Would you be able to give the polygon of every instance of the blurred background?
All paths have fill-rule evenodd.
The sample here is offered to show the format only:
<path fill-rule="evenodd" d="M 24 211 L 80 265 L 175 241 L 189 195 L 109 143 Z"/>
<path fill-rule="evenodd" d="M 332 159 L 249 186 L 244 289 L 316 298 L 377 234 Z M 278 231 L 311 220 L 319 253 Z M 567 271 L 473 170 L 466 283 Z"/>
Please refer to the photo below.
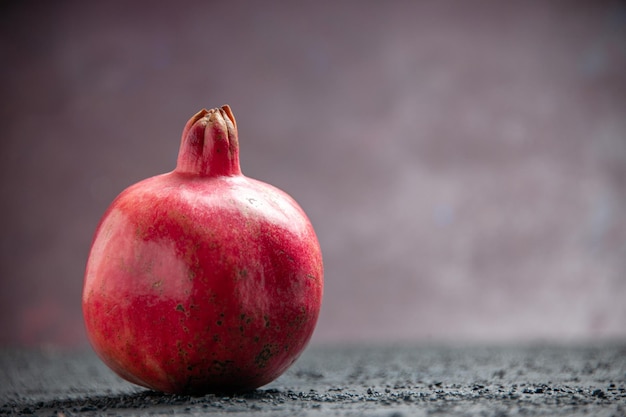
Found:
<path fill-rule="evenodd" d="M 515 342 L 533 340 L 571 340 L 626 338 L 626 3 L 618 1 L 534 1 L 505 2 L 495 1 L 376 1 L 256 2 L 196 1 L 164 2 L 4 1 L 0 7 L 0 216 L 0 346 L 86 346 L 80 304 L 84 267 L 96 224 L 113 198 L 133 182 L 174 169 L 182 127 L 199 108 L 231 104 L 239 125 L 243 173 L 275 185 L 291 194 L 307 212 L 316 229 L 325 257 L 325 300 L 313 343 L 377 343 L 407 341 Z"/>

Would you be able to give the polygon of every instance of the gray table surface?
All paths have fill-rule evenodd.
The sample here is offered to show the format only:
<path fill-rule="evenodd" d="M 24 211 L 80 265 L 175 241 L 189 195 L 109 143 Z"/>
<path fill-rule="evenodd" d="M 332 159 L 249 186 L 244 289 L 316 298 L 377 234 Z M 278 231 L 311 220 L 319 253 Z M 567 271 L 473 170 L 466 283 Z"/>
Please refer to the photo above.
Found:
<path fill-rule="evenodd" d="M 118 378 L 89 350 L 71 352 L 52 350 L 0 350 L 0 415 L 20 415 L 27 414 L 60 417 L 80 415 L 229 415 L 313 416 L 324 415 L 353 416 L 514 416 L 519 415 L 626 416 L 626 342 L 580 345 L 468 346 L 378 346 L 310 347 L 291 369 L 274 382 L 256 391 L 237 395 L 213 394 L 200 397 L 165 395 L 134 386 Z"/>

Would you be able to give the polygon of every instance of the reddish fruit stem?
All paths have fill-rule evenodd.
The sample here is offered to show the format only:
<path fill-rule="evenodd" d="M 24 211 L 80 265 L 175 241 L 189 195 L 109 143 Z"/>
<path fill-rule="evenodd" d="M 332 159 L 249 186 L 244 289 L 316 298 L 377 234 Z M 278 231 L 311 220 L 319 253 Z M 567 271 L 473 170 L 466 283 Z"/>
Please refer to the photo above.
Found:
<path fill-rule="evenodd" d="M 228 176 L 241 175 L 237 129 L 235 119 L 229 106 L 225 105 L 220 108 L 208 110 L 204 109 L 199 112 L 188 121 L 183 131 L 176 169 L 177 173 L 206 177 Z"/>

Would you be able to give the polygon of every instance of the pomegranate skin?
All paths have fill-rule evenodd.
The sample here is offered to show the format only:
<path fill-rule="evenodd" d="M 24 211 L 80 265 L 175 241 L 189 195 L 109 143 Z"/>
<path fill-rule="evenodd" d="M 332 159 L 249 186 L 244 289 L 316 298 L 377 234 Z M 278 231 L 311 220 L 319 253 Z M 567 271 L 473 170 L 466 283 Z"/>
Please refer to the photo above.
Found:
<path fill-rule="evenodd" d="M 98 225 L 86 266 L 82 303 L 86 330 L 94 350 L 111 369 L 130 382 L 163 392 L 200 395 L 205 393 L 249 390 L 267 384 L 283 373 L 301 354 L 313 333 L 321 307 L 323 288 L 323 267 L 321 250 L 313 228 L 305 213 L 291 197 L 271 185 L 243 176 L 239 168 L 237 130 L 230 108 L 224 107 L 197 113 L 185 126 L 176 170 L 147 179 L 127 188 L 113 202 Z"/>

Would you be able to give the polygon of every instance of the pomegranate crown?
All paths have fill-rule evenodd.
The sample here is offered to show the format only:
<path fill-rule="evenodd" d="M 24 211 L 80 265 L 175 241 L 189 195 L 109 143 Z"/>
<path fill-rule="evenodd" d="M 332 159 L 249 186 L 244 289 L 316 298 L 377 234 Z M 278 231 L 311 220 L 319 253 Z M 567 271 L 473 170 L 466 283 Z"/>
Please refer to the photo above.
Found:
<path fill-rule="evenodd" d="M 175 173 L 206 177 L 227 176 L 240 175 L 239 150 L 237 127 L 233 113 L 227 104 L 221 107 L 208 110 L 202 109 L 187 122 L 183 130 Z"/>

